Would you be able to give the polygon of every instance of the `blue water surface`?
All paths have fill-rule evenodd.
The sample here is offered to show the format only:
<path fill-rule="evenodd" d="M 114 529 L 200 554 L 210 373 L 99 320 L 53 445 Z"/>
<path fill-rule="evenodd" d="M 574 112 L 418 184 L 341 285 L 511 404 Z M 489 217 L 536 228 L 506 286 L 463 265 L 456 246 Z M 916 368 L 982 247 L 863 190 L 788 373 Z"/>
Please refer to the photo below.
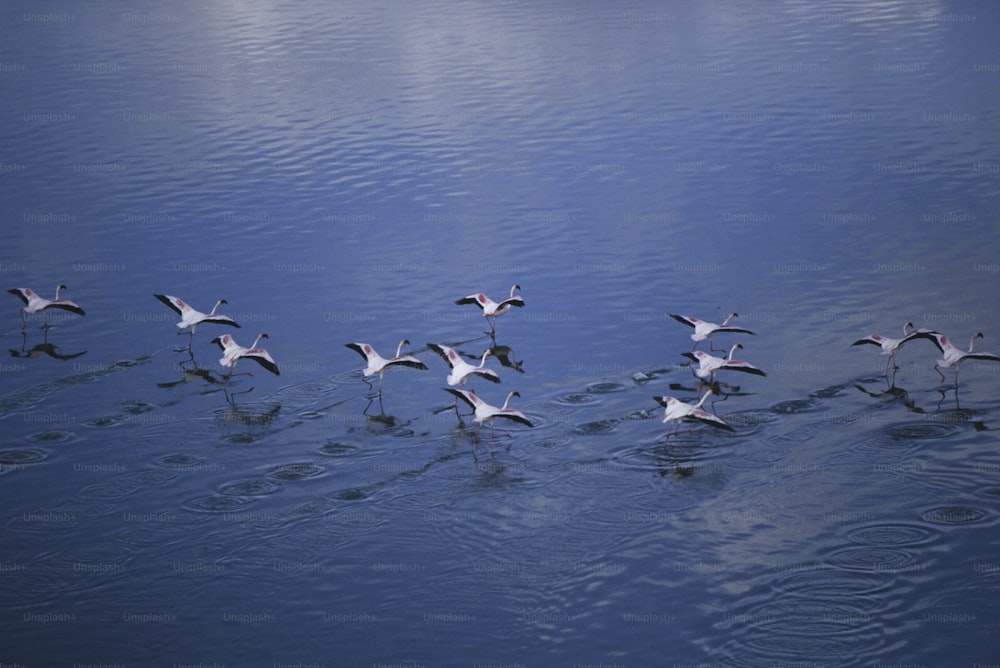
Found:
<path fill-rule="evenodd" d="M 0 665 L 612 666 L 985 665 L 1000 663 L 995 631 L 1000 590 L 999 363 L 973 359 L 939 377 L 934 344 L 917 339 L 900 350 L 894 377 L 875 347 L 849 345 L 869 333 L 901 337 L 904 322 L 945 332 L 959 347 L 1000 350 L 997 308 L 1000 102 L 999 9 L 987 2 L 626 2 L 620 3 L 312 2 L 6 3 L 0 10 L 0 210 L 6 230 L 0 261 L 4 289 L 30 287 L 49 299 L 59 284 L 87 313 L 30 314 L 22 332 L 18 298 L 7 294 L 0 332 L 9 355 L 1 365 Z M 670 313 L 722 322 L 728 314 L 755 334 L 720 334 L 711 340 L 768 373 L 735 377 L 710 406 L 734 431 L 686 423 L 670 438 L 654 395 L 696 402 L 701 393 L 685 357 L 693 333 Z M 450 344 L 472 361 L 493 346 L 502 383 L 468 382 L 484 400 L 521 409 L 532 423 L 477 426 L 443 389 L 448 368 L 426 343 Z M 390 369 L 379 401 L 360 376 L 364 361 L 344 343 L 367 342 L 388 357 L 402 339 L 429 370 Z M 204 324 L 189 342 L 156 294 L 178 295 L 205 312 L 221 298 L 240 329 Z M 281 375 L 243 360 L 227 384 L 212 338 L 228 332 L 246 346 L 261 332 Z M 517 284 L 526 304 L 497 319 L 494 339 L 477 307 L 454 302 L 480 290 L 498 300 Z"/>

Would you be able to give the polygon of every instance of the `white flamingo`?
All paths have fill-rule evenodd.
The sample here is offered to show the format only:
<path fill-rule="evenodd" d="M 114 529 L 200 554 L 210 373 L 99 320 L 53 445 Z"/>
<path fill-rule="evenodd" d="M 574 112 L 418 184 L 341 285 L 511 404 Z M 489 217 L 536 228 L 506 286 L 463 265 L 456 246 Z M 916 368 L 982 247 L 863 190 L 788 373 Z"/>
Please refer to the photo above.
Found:
<path fill-rule="evenodd" d="M 681 355 L 699 364 L 698 368 L 693 371 L 700 380 L 714 381 L 715 375 L 719 370 L 725 369 L 763 376 L 767 376 L 764 371 L 744 361 L 731 359 L 735 350 L 744 348 L 739 343 L 732 345 L 727 358 L 713 356 L 702 351 L 686 352 Z"/>
<path fill-rule="evenodd" d="M 915 329 L 912 322 L 906 322 L 903 327 L 903 338 L 892 338 L 874 334 L 858 340 L 851 344 L 853 346 L 869 344 L 878 346 L 882 349 L 880 354 L 888 357 L 884 374 L 888 375 L 889 366 L 893 364 L 894 356 L 905 343 L 915 338 L 927 338 L 932 340 L 936 332 L 925 328 Z"/>
<path fill-rule="evenodd" d="M 17 288 L 8 290 L 8 292 L 17 296 L 24 302 L 25 306 L 20 309 L 22 320 L 22 332 L 26 327 L 25 313 L 33 314 L 39 311 L 43 312 L 43 328 L 47 328 L 47 311 L 50 307 L 72 312 L 82 316 L 85 315 L 85 311 L 77 304 L 67 299 L 60 299 L 60 291 L 68 289 L 66 285 L 61 284 L 56 287 L 55 299 L 49 300 L 41 297 L 29 288 Z"/>
<path fill-rule="evenodd" d="M 188 348 L 190 349 L 193 336 L 198 325 L 204 322 L 208 322 L 236 327 L 241 327 L 231 317 L 216 313 L 218 306 L 229 303 L 224 299 L 217 300 L 210 313 L 203 313 L 193 308 L 181 299 L 174 296 L 162 294 L 153 294 L 156 298 L 180 315 L 182 320 L 175 325 L 181 330 L 189 328 L 189 339 Z M 183 331 L 177 331 L 179 336 Z"/>
<path fill-rule="evenodd" d="M 953 345 L 946 335 L 935 332 L 931 332 L 930 338 L 943 354 L 943 358 L 937 361 L 934 367 L 944 382 L 945 376 L 938 367 L 955 367 L 955 383 L 957 387 L 959 366 L 965 359 L 974 359 L 994 361 L 1000 361 L 1000 356 L 992 353 L 974 351 L 975 340 L 985 337 L 982 332 L 976 332 L 971 337 L 968 351 L 963 351 Z"/>
<path fill-rule="evenodd" d="M 483 311 L 483 315 L 491 325 L 490 333 L 495 334 L 495 319 L 508 312 L 511 306 L 524 307 L 524 301 L 522 297 L 514 293 L 522 288 L 516 284 L 511 287 L 510 296 L 499 302 L 495 302 L 488 297 L 482 292 L 470 295 L 456 301 L 456 305 L 475 304 Z"/>
<path fill-rule="evenodd" d="M 744 328 L 727 324 L 734 318 L 738 317 L 738 314 L 734 312 L 729 314 L 721 324 L 710 323 L 694 317 L 674 314 L 669 314 L 672 318 L 695 329 L 691 337 L 695 343 L 692 347 L 692 352 L 701 340 L 709 339 L 710 350 L 717 350 L 711 346 L 711 337 L 718 332 L 723 332 L 744 333 L 754 335 L 754 332 Z"/>
<path fill-rule="evenodd" d="M 216 343 L 224 352 L 223 357 L 219 360 L 219 364 L 230 369 L 227 379 L 233 375 L 234 368 L 240 359 L 252 359 L 275 375 L 280 375 L 277 364 L 267 351 L 257 347 L 260 340 L 269 338 L 266 333 L 261 333 L 254 341 L 250 347 L 244 347 L 237 344 L 231 335 L 227 334 L 213 339 L 211 343 Z"/>
<path fill-rule="evenodd" d="M 494 383 L 500 383 L 500 378 L 496 371 L 485 367 L 485 360 L 493 354 L 489 348 L 485 351 L 478 366 L 472 365 L 462 358 L 456 350 L 447 346 L 428 342 L 428 347 L 442 357 L 448 364 L 451 369 L 447 379 L 448 385 L 463 388 L 465 384 L 474 374 Z"/>
<path fill-rule="evenodd" d="M 667 396 L 657 396 L 652 398 L 665 408 L 663 423 L 673 423 L 672 430 L 668 430 L 667 438 L 679 428 L 680 421 L 686 418 L 690 418 L 718 428 L 733 431 L 732 427 L 719 417 L 700 408 L 713 392 L 709 389 L 695 405 L 682 402 L 673 397 Z"/>
<path fill-rule="evenodd" d="M 382 382 L 384 374 L 388 369 L 397 366 L 405 366 L 423 370 L 427 370 L 426 365 L 418 359 L 409 355 L 401 355 L 401 351 L 404 345 L 411 344 L 406 338 L 399 343 L 395 357 L 387 359 L 379 355 L 369 343 L 349 343 L 344 346 L 356 351 L 368 362 L 366 368 L 362 370 L 363 376 L 371 389 L 373 384 L 366 379 L 378 374 L 379 380 L 378 396 L 382 396 Z"/>
<path fill-rule="evenodd" d="M 448 392 L 463 400 L 474 409 L 475 421 L 481 426 L 486 423 L 490 423 L 491 429 L 491 438 L 496 438 L 493 426 L 493 420 L 497 418 L 507 419 L 532 427 L 532 423 L 521 411 L 508 407 L 509 402 L 512 397 L 520 397 L 519 393 L 515 391 L 509 392 L 502 406 L 498 407 L 489 404 L 478 397 L 473 390 L 443 388 Z"/>

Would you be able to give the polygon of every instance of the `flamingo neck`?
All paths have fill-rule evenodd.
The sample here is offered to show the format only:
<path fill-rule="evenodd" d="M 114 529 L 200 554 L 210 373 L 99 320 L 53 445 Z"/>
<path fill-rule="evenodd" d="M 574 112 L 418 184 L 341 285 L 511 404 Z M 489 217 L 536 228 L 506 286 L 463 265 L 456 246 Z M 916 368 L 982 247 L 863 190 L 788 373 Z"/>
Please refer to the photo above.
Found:
<path fill-rule="evenodd" d="M 479 366 L 482 367 L 485 365 L 485 361 L 490 354 L 490 352 L 488 348 L 484 353 L 483 355 Z"/>
<path fill-rule="evenodd" d="M 500 410 L 506 410 L 508 407 L 509 402 L 512 397 L 516 395 L 512 392 L 508 394 L 506 399 Z"/>
<path fill-rule="evenodd" d="M 695 408 L 700 408 L 712 393 L 712 391 L 708 390 L 694 407 Z"/>
<path fill-rule="evenodd" d="M 723 320 L 722 326 L 726 326 L 735 316 L 735 314 L 729 314 L 724 321 Z"/>
<path fill-rule="evenodd" d="M 216 302 L 216 303 L 213 307 L 213 308 L 209 314 L 210 315 L 215 315 L 217 308 L 223 303 L 223 299 Z"/>
<path fill-rule="evenodd" d="M 397 348 L 397 351 L 395 356 L 398 357 L 401 355 L 401 350 L 406 342 L 405 340 L 400 342 Z"/>
<path fill-rule="evenodd" d="M 735 350 L 739 348 L 739 344 L 736 344 L 732 346 L 728 356 L 727 361 L 731 361 L 733 359 L 733 355 L 735 351 Z"/>
<path fill-rule="evenodd" d="M 54 300 L 57 300 L 61 297 L 59 297 L 61 289 L 63 289 L 63 285 L 60 285 L 56 288 Z"/>
<path fill-rule="evenodd" d="M 263 334 L 261 334 L 257 336 L 250 348 L 252 349 L 256 348 L 259 342 L 262 338 L 265 338 Z"/>
<path fill-rule="evenodd" d="M 978 338 L 978 334 L 971 336 L 968 352 L 971 353 L 974 351 L 974 347 L 976 339 Z"/>

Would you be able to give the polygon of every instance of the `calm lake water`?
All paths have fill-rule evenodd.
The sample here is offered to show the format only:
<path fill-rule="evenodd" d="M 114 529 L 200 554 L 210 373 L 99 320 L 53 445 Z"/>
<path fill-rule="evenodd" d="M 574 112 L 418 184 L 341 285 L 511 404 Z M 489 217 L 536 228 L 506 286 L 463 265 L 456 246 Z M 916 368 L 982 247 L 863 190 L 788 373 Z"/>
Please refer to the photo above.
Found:
<path fill-rule="evenodd" d="M 23 334 L 15 295 L 4 297 L 0 411 L 0 616 L 3 665 L 462 666 L 997 665 L 1000 586 L 1000 363 L 971 360 L 941 382 L 934 345 L 918 340 L 901 349 L 893 388 L 876 348 L 849 344 L 873 332 L 896 337 L 909 321 L 1000 351 L 998 211 L 1000 207 L 1000 7 L 987 2 L 780 2 L 477 3 L 313 2 L 5 3 L 0 10 L 0 207 L 6 231 L 0 262 L 4 288 L 30 287 L 49 298 L 60 283 L 87 314 L 30 315 Z M 674 312 L 720 322 L 732 311 L 756 335 L 720 334 L 713 340 L 768 373 L 719 379 L 740 385 L 712 407 L 735 431 L 690 424 L 669 439 L 655 395 L 697 401 L 697 383 L 685 358 L 692 331 L 668 316 Z M 451 344 L 473 361 L 493 344 L 478 309 L 453 302 L 481 290 L 498 300 L 518 283 L 525 303 L 496 322 L 499 385 L 469 381 L 485 400 L 499 405 L 510 390 L 534 427 L 498 424 L 496 437 L 453 411 L 445 364 L 425 344 Z M 383 400 L 371 402 L 350 342 L 367 341 L 387 356 L 404 337 L 429 370 L 395 369 L 385 375 Z M 244 360 L 226 388 L 212 338 L 228 331 L 244 346 L 264 331 L 280 377 Z M 152 294 L 178 295 L 205 312 L 221 297 L 240 330 L 205 323 L 186 352 L 173 313 Z"/>

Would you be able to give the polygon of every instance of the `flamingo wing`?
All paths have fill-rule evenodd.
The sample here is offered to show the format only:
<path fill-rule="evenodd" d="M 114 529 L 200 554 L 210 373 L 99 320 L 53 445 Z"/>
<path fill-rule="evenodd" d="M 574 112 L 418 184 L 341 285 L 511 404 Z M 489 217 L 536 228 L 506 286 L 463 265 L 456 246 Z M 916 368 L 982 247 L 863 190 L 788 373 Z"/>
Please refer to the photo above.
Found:
<path fill-rule="evenodd" d="M 200 322 L 208 322 L 236 327 L 236 328 L 240 328 L 241 326 L 231 318 L 227 316 L 219 314 L 213 315 L 205 315 Z"/>
<path fill-rule="evenodd" d="M 269 371 L 276 375 L 280 375 L 278 367 L 276 363 L 267 351 L 263 349 L 252 349 L 240 355 L 242 357 L 252 359 Z"/>
<path fill-rule="evenodd" d="M 8 292 L 17 296 L 22 300 L 25 305 L 29 305 L 31 297 L 35 295 L 31 289 L 27 288 L 16 288 L 8 290 Z"/>
<path fill-rule="evenodd" d="M 415 357 L 409 356 L 401 356 L 391 360 L 385 365 L 386 367 L 390 366 L 399 365 L 423 370 L 427 370 L 428 368 L 425 364 Z"/>
<path fill-rule="evenodd" d="M 455 302 L 457 305 L 474 304 L 483 309 L 485 304 L 488 300 L 482 292 L 477 294 L 473 294 L 460 299 Z"/>
<path fill-rule="evenodd" d="M 533 425 L 525 415 L 515 409 L 502 409 L 495 413 L 493 417 L 505 418 L 525 425 L 529 427 L 533 427 Z"/>
<path fill-rule="evenodd" d="M 744 333 L 752 335 L 757 335 L 752 331 L 742 327 L 727 325 L 720 325 L 715 328 L 714 332 L 715 331 L 729 332 L 736 333 Z"/>
<path fill-rule="evenodd" d="M 724 363 L 721 368 L 753 374 L 762 376 L 766 376 L 766 373 L 760 369 L 744 361 L 738 360 L 729 360 Z"/>
<path fill-rule="evenodd" d="M 963 355 L 963 359 L 976 359 L 981 360 L 1000 361 L 1000 356 L 992 353 L 984 352 L 974 352 L 970 353 L 966 353 Z"/>
<path fill-rule="evenodd" d="M 691 327 L 696 327 L 700 323 L 705 322 L 699 319 L 682 315 L 673 314 L 669 314 L 671 318 Z"/>
<path fill-rule="evenodd" d="M 512 306 L 519 307 L 524 307 L 524 301 L 522 297 L 518 295 L 514 296 L 510 297 L 503 300 L 498 304 L 498 310 L 504 308 Z"/>
<path fill-rule="evenodd" d="M 186 304 L 183 300 L 174 296 L 162 294 L 154 294 L 155 299 L 156 298 L 173 310 L 179 315 L 183 315 L 185 311 L 190 310 L 191 307 Z"/>
<path fill-rule="evenodd" d="M 457 353 L 451 347 L 433 343 L 428 343 L 427 346 L 436 353 L 453 369 L 455 365 L 455 361 L 458 357 Z"/>
<path fill-rule="evenodd" d="M 56 308 L 76 313 L 82 316 L 85 315 L 85 311 L 80 306 L 69 300 L 61 299 L 50 302 L 46 308 Z"/>
<path fill-rule="evenodd" d="M 366 351 L 371 350 L 371 345 L 364 343 L 348 343 L 344 346 L 351 349 L 355 351 L 360 355 L 367 361 L 369 360 L 369 353 Z"/>
<path fill-rule="evenodd" d="M 444 390 L 452 394 L 466 402 L 471 408 L 476 409 L 476 403 L 473 399 L 470 391 L 450 388 L 444 388 Z"/>
<path fill-rule="evenodd" d="M 730 431 L 735 431 L 732 427 L 716 415 L 704 410 L 696 408 L 693 408 L 686 416 L 712 426 Z"/>
<path fill-rule="evenodd" d="M 882 346 L 883 337 L 879 335 L 871 335 L 858 340 L 851 344 L 851 346 L 855 346 L 859 345 L 868 344 L 876 345 L 880 347 Z"/>

